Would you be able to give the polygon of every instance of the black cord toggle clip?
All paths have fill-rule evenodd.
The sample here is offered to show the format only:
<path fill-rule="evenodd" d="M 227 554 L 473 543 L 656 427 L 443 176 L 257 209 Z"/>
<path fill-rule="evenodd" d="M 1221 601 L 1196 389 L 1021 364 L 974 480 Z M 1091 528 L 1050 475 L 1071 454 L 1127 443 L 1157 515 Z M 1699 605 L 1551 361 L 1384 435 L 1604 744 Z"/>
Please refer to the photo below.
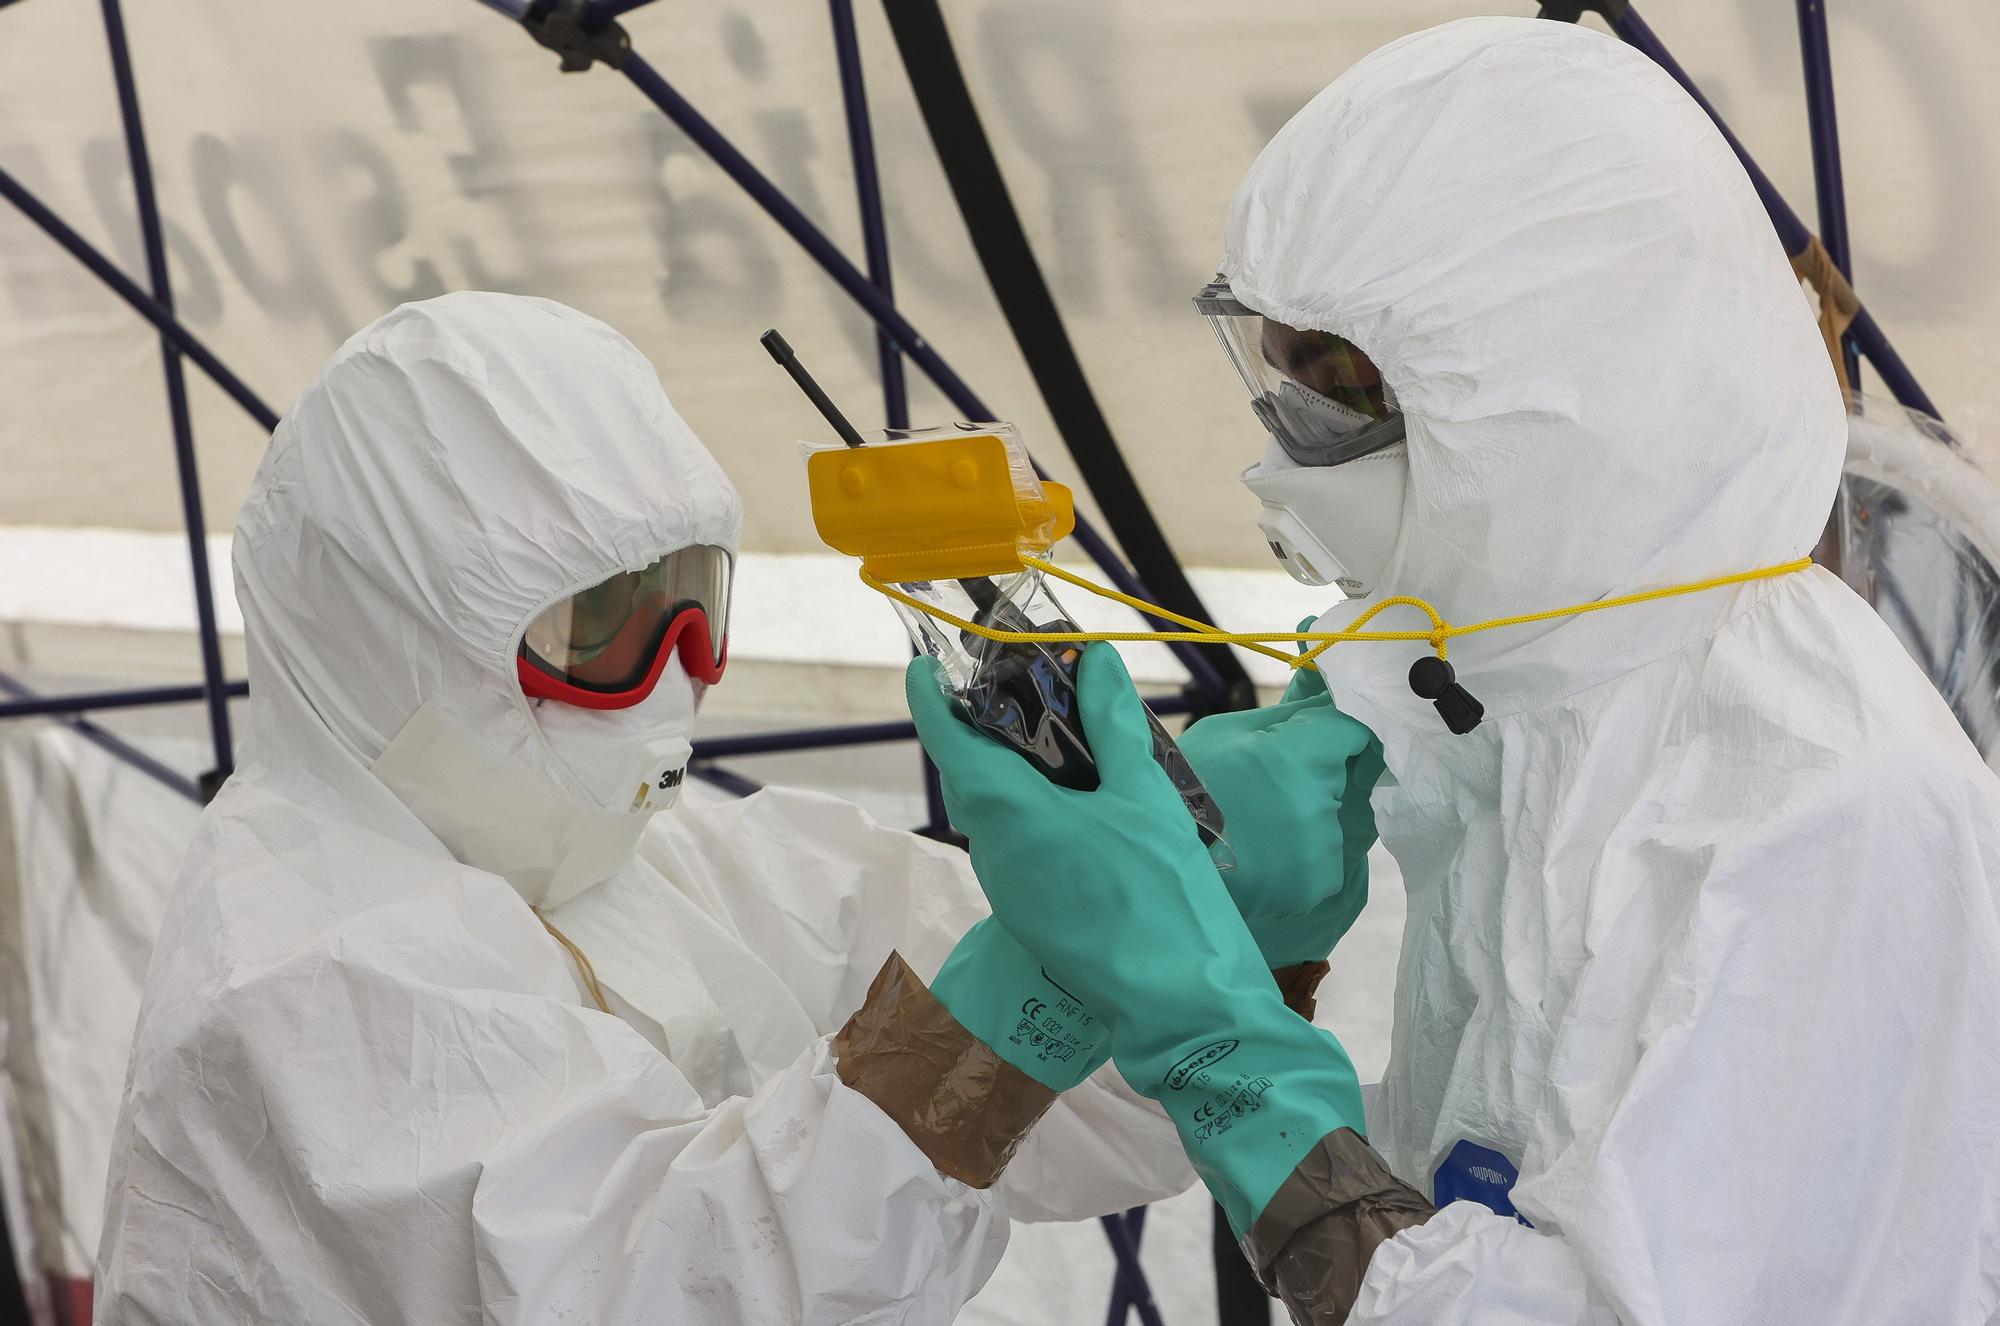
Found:
<path fill-rule="evenodd" d="M 1420 698 L 1431 700 L 1450 731 L 1459 735 L 1470 733 L 1478 726 L 1484 715 L 1483 704 L 1455 681 L 1455 672 L 1448 660 L 1433 655 L 1420 658 L 1412 666 L 1409 673 L 1409 683 L 1413 692 Z"/>

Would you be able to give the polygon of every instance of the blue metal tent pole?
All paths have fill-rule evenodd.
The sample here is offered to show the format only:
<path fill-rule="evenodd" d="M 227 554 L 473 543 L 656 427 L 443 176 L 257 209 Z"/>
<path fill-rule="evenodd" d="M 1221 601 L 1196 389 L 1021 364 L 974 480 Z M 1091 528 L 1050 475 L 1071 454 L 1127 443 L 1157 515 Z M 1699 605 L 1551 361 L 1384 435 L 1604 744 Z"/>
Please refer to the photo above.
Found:
<path fill-rule="evenodd" d="M 1851 278 L 1851 258 L 1835 110 L 1835 97 L 1824 0 L 1798 0 L 1797 7 L 1808 115 L 1811 132 L 1819 236 L 1838 270 Z"/>
<path fill-rule="evenodd" d="M 207 799 L 197 784 L 125 740 L 82 717 L 71 714 L 62 720 L 80 735 L 124 762 L 191 800 L 200 803 Z M 0 692 L 15 697 L 20 704 L 31 704 L 41 698 L 32 690 L 6 674 L 0 672 Z"/>
<path fill-rule="evenodd" d="M 123 690 L 97 691 L 50 696 L 37 694 L 32 698 L 0 703 L 0 721 L 30 717 L 54 717 L 98 710 L 141 707 L 202 701 L 210 696 L 209 686 L 202 684 Z M 247 681 L 225 682 L 220 686 L 224 698 L 240 697 L 248 693 Z"/>
<path fill-rule="evenodd" d="M 1134 1285 L 1122 1279 L 1116 1280 L 1105 1318 L 1107 1326 L 1125 1326 L 1132 1312 L 1137 1309 L 1137 1293 L 1151 1303 L 1150 1285 L 1141 1273 Z M 1121 1216 L 1116 1214 L 1100 1217 L 1103 1222 L 1121 1219 L 1136 1245 L 1143 1233 L 1149 1207 L 1144 1206 L 1127 1209 Z"/>
<path fill-rule="evenodd" d="M 826 237 L 815 224 L 636 51 L 624 55 L 621 72 L 817 261 L 818 265 L 883 327 L 968 420 L 997 418 L 895 307 Z M 1074 537 L 1120 591 L 1139 597 L 1148 597 L 1144 587 L 1089 522 L 1079 514 Z M 1219 697 L 1227 692 L 1220 677 L 1195 646 L 1179 643 L 1168 645 L 1204 693 Z"/>
<path fill-rule="evenodd" d="M 1862 304 L 1849 328 L 1849 336 L 1875 369 L 1894 398 L 1903 405 L 1934 418 L 1943 418 L 1879 327 L 1868 308 Z"/>
<path fill-rule="evenodd" d="M 914 725 L 906 720 L 777 731 L 699 739 L 694 744 L 693 759 L 697 761 L 885 743 L 912 739 L 915 734 Z"/>
<path fill-rule="evenodd" d="M 1745 169 L 1788 253 L 1802 252 L 1812 235 L 1698 88 L 1635 10 L 1628 8 L 1608 21 L 1620 38 L 1649 57 L 1678 82 L 1712 120 Z M 1939 413 L 1873 319 L 1864 305 L 1850 326 L 1850 336 L 1880 374 L 1891 393 L 1904 405 L 1937 418 Z"/>
<path fill-rule="evenodd" d="M 624 14 L 650 4 L 654 0 L 590 0 L 582 25 L 588 30 L 597 31 Z"/>
<path fill-rule="evenodd" d="M 914 739 L 915 725 L 908 720 L 887 721 L 743 734 L 696 740 L 692 759 L 697 761 L 883 743 Z M 1155 713 L 1165 715 L 1188 712 L 1195 702 L 1182 692 L 1175 692 L 1145 700 Z M 144 693 L 169 698 L 195 699 L 199 689 L 187 686 L 177 698 L 158 691 Z M 113 703 L 132 704 L 159 702 L 145 699 L 119 700 L 114 698 Z M 94 697 L 81 697 L 103 707 L 105 702 Z M 0 707 L 0 718 L 10 716 L 4 707 Z"/>
<path fill-rule="evenodd" d="M 212 352 L 168 311 L 124 275 L 117 267 L 22 185 L 12 174 L 0 167 L 0 199 L 4 197 L 101 280 L 193 362 L 263 427 L 274 430 L 280 417 L 224 365 Z"/>
<path fill-rule="evenodd" d="M 233 769 L 233 750 L 219 630 L 217 623 L 196 454 L 181 354 L 171 339 L 162 334 L 160 344 L 194 592 L 213 765 L 203 785 L 217 787 Z M 164 312 L 174 312 L 164 239 L 120 0 L 100 0 L 124 130 L 152 294 Z"/>
<path fill-rule="evenodd" d="M 1107 1313 L 1107 1321 L 1121 1323 L 1127 1320 L 1128 1310 L 1137 1313 L 1143 1326 L 1163 1326 L 1161 1316 L 1140 1266 L 1137 1247 L 1137 1235 L 1143 1227 L 1143 1208 L 1133 1212 L 1100 1216 L 1100 1223 L 1111 1246 L 1116 1262 L 1114 1292 Z"/>
<path fill-rule="evenodd" d="M 1852 283 L 1851 252 L 1837 124 L 1835 94 L 1824 0 L 1798 0 L 1797 8 L 1813 164 L 1819 236 L 1835 268 Z M 1850 385 L 1859 389 L 1859 359 L 1852 336 L 1844 337 L 1841 349 Z"/>
<path fill-rule="evenodd" d="M 1125 1326 L 1135 1306 L 1133 1294 L 1122 1279 L 1114 1278 L 1113 1290 L 1105 1317 L 1106 1326 Z M 1136 1244 L 1143 1233 L 1148 1207 L 1140 1206 L 1125 1211 L 1100 1217 L 1100 1222 L 1121 1221 Z M 1138 1287 L 1150 1297 L 1150 1286 L 1141 1275 Z"/>
<path fill-rule="evenodd" d="M 893 300 L 891 271 L 876 155 L 867 101 L 852 0 L 828 0 L 838 63 L 861 223 L 868 280 L 887 298 Z M 902 358 L 887 328 L 876 327 L 879 370 L 884 398 L 886 423 L 891 428 L 907 428 L 909 420 Z"/>
<path fill-rule="evenodd" d="M 880 182 L 852 0 L 829 0 L 830 17 L 841 84 L 868 278 L 885 297 L 893 301 L 894 295 Z M 903 358 L 888 330 L 878 325 L 875 330 L 886 425 L 893 430 L 910 426 Z M 938 772 L 920 745 L 917 754 L 925 800 L 925 818 L 920 832 L 939 839 L 951 832 Z"/>
<path fill-rule="evenodd" d="M 688 768 L 689 775 L 719 788 L 730 795 L 741 797 L 750 795 L 762 789 L 762 784 L 720 766 L 699 762 L 691 762 Z"/>

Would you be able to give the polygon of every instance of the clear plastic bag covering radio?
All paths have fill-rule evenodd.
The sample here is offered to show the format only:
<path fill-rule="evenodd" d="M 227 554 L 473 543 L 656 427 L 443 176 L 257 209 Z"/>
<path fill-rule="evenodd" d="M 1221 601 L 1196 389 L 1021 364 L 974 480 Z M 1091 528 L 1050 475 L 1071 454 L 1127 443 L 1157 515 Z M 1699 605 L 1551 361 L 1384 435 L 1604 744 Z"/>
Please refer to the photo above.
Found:
<path fill-rule="evenodd" d="M 970 723 L 1022 753 L 1057 784 L 1084 790 L 1097 786 L 1097 770 L 1077 710 L 1075 690 L 1082 645 L 994 641 L 951 626 L 899 602 L 895 605 L 915 647 L 941 662 L 941 682 Z M 1007 470 L 1021 517 L 1013 532 L 1013 555 L 999 558 L 1013 567 L 995 574 L 890 580 L 902 592 L 961 619 L 993 630 L 1032 632 L 1075 632 L 1078 628 L 1052 595 L 1042 573 L 1018 566 L 1020 553 L 1045 558 L 1068 527 L 1067 508 L 1045 489 L 1010 423 L 977 423 L 930 429 L 892 430 L 866 436 L 868 448 L 906 446 L 979 436 L 998 437 L 1005 448 Z M 1173 782 L 1217 864 L 1227 869 L 1232 860 L 1224 841 L 1224 816 L 1170 735 L 1149 708 L 1154 757 Z M 887 555 L 881 561 L 893 565 L 896 558 L 952 557 L 950 548 Z M 948 545 L 951 531 L 923 531 L 912 542 L 940 536 Z M 908 534 L 909 517 L 904 512 L 900 532 Z M 825 535 L 825 516 L 815 507 Z"/>
<path fill-rule="evenodd" d="M 1936 686 L 1989 765 L 2000 770 L 2000 451 L 1885 399 L 1859 397 L 1854 404 L 1837 524 L 1840 573 L 1878 612 Z"/>

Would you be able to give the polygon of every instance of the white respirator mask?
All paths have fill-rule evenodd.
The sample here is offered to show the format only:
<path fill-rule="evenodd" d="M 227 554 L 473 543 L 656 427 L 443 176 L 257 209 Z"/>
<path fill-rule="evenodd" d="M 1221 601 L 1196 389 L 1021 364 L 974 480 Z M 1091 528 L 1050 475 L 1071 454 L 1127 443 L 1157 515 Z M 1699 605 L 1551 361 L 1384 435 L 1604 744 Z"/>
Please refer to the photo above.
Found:
<path fill-rule="evenodd" d="M 618 710 L 590 710 L 550 700 L 529 703 L 548 754 L 561 768 L 538 768 L 518 757 L 505 759 L 488 750 L 481 738 L 431 702 L 421 707 L 372 766 L 374 774 L 411 809 L 461 862 L 505 877 L 535 907 L 557 907 L 620 870 L 632 859 L 652 814 L 671 805 L 679 796 L 691 754 L 696 702 L 696 686 L 674 659 L 643 702 Z"/>
<path fill-rule="evenodd" d="M 534 703 L 534 715 L 548 748 L 593 803 L 607 810 L 639 814 L 665 809 L 677 799 L 691 754 L 696 712 L 696 689 L 677 657 L 670 659 L 650 694 L 638 704 L 623 709 L 597 710 L 551 701 Z"/>
<path fill-rule="evenodd" d="M 1389 563 L 1401 530 L 1409 473 L 1407 445 L 1401 442 L 1335 466 L 1300 466 L 1274 438 L 1260 461 L 1242 472 L 1241 480 L 1262 505 L 1257 525 L 1274 553 L 1293 579 L 1311 586 L 1337 585 L 1348 598 L 1362 598 L 1373 592 Z"/>

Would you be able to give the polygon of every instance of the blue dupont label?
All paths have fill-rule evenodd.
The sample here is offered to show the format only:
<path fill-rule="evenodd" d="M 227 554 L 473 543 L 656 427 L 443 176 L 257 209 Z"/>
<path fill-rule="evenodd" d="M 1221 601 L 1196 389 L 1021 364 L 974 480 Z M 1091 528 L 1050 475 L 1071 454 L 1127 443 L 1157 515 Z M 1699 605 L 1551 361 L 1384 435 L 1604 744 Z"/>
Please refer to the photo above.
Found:
<path fill-rule="evenodd" d="M 1524 1224 L 1530 1223 L 1519 1215 L 1511 1199 L 1511 1191 L 1519 1176 L 1518 1168 L 1501 1153 L 1465 1140 L 1456 1143 L 1435 1172 L 1433 1200 L 1440 1209 L 1453 1201 L 1472 1201 L 1487 1207 L 1497 1214 L 1518 1219 Z"/>

